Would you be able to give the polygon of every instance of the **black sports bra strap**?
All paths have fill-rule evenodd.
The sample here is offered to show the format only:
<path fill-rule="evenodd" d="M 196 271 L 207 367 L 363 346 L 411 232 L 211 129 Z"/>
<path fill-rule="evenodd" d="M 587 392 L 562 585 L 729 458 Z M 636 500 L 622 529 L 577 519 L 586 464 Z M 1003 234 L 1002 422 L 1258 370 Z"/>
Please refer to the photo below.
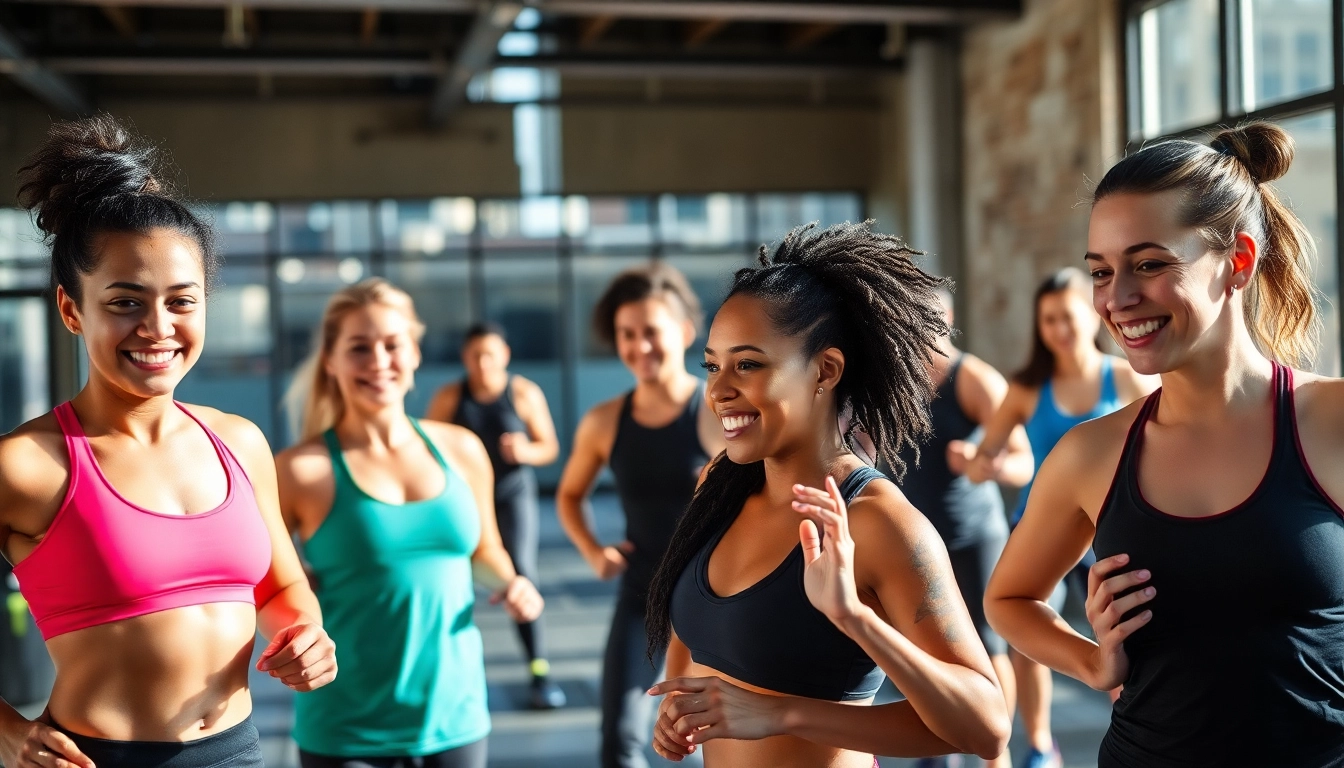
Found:
<path fill-rule="evenodd" d="M 842 497 L 846 504 L 851 503 L 866 487 L 872 481 L 876 479 L 885 479 L 885 475 L 875 468 L 868 466 L 862 466 L 852 471 L 840 484 L 839 489 Z"/>

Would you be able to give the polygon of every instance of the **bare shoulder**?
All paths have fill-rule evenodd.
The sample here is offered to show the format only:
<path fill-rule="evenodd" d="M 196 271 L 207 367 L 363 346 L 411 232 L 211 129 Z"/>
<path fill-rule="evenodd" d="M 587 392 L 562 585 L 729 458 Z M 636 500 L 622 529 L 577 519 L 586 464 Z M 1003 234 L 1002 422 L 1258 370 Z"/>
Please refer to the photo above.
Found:
<path fill-rule="evenodd" d="M 621 395 L 600 403 L 588 411 L 581 420 L 578 429 L 579 434 L 589 439 L 604 439 L 608 441 L 614 439 L 619 423 L 621 411 L 627 395 Z"/>
<path fill-rule="evenodd" d="M 429 437 L 450 462 L 473 471 L 490 465 L 489 457 L 483 444 L 479 437 L 467 428 L 458 425 L 432 420 L 421 420 L 419 423 Z"/>
<path fill-rule="evenodd" d="M 263 454 L 269 461 L 271 454 L 269 442 L 262 431 L 255 423 L 241 416 L 224 412 L 212 407 L 200 405 L 183 404 L 187 409 L 222 439 L 232 452 L 241 459 L 245 456 L 258 459 Z"/>
<path fill-rule="evenodd" d="M 515 397 L 524 398 L 544 398 L 544 392 L 540 386 L 534 382 L 520 375 L 515 374 L 512 378 L 512 386 Z"/>
<path fill-rule="evenodd" d="M 974 381 L 1006 388 L 1008 383 L 1002 373 L 990 364 L 970 353 L 963 353 L 961 371 L 970 375 Z"/>
<path fill-rule="evenodd" d="M 1294 403 L 1300 430 L 1303 426 L 1310 425 L 1318 430 L 1336 435 L 1344 442 L 1344 379 L 1321 376 L 1310 372 L 1294 371 Z"/>
<path fill-rule="evenodd" d="M 70 466 L 64 435 L 53 413 L 46 413 L 23 424 L 11 432 L 0 437 L 0 521 L 22 517 L 36 505 L 59 501 L 69 478 Z"/>
<path fill-rule="evenodd" d="M 333 476 L 333 465 L 329 449 L 321 435 L 305 440 L 275 455 L 275 464 L 282 484 L 290 484 L 296 488 L 307 488 L 322 484 L 331 484 Z"/>
<path fill-rule="evenodd" d="M 1113 453 L 1118 456 L 1132 425 L 1147 401 L 1146 395 L 1107 415 L 1081 423 L 1068 431 L 1051 452 L 1052 456 L 1057 453 L 1064 457 L 1068 457 L 1072 466 L 1085 465 L 1103 458 Z"/>
<path fill-rule="evenodd" d="M 893 481 L 880 478 L 870 482 L 848 506 L 849 524 L 853 538 L 866 546 L 856 548 L 856 552 L 862 550 L 877 554 L 884 558 L 908 559 L 921 537 L 930 532 L 936 533 L 923 514 L 911 504 Z"/>

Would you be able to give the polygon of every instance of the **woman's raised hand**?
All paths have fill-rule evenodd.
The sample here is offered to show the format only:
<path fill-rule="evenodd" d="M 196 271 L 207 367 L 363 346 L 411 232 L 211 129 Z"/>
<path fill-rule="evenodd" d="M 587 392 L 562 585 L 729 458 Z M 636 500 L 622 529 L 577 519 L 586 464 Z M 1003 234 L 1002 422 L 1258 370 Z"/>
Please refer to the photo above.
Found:
<path fill-rule="evenodd" d="M 863 606 L 859 599 L 854 574 L 854 542 L 849 531 L 846 505 L 833 478 L 827 475 L 824 490 L 795 484 L 793 508 L 806 518 L 799 525 L 805 567 L 804 584 L 807 596 L 811 604 L 837 625 L 861 612 Z"/>
<path fill-rule="evenodd" d="M 1152 613 L 1149 609 L 1122 621 L 1122 617 L 1139 606 L 1151 600 L 1156 592 L 1152 586 L 1134 589 L 1151 578 L 1148 570 L 1137 570 L 1115 575 L 1110 575 L 1129 562 L 1128 554 L 1120 554 L 1099 561 L 1089 569 L 1086 614 L 1095 634 L 1098 645 L 1097 655 L 1092 667 L 1092 678 L 1086 682 L 1095 690 L 1110 691 L 1124 683 L 1129 671 L 1129 660 L 1123 646 L 1124 640 L 1151 620 Z"/>
<path fill-rule="evenodd" d="M 95 768 L 93 761 L 83 754 L 67 735 L 38 720 L 21 722 L 22 728 L 12 733 L 5 733 L 0 740 L 0 764 L 17 768 Z"/>
<path fill-rule="evenodd" d="M 320 625 L 313 623 L 299 623 L 281 630 L 263 652 L 257 664 L 257 670 L 268 673 L 288 687 L 299 692 L 308 692 L 324 686 L 336 678 L 337 670 L 334 642 Z"/>
<path fill-rule="evenodd" d="M 524 623 L 534 621 L 541 615 L 544 605 L 544 601 L 533 583 L 523 575 L 517 575 L 490 598 L 491 604 L 502 604 L 508 614 L 515 622 Z"/>
<path fill-rule="evenodd" d="M 654 746 L 657 753 L 666 760 L 679 761 L 695 750 L 695 745 L 714 739 L 754 740 L 782 734 L 782 718 L 787 699 L 748 691 L 716 677 L 683 677 L 662 681 L 649 690 L 649 695 L 666 695 L 660 706 L 654 730 Z"/>

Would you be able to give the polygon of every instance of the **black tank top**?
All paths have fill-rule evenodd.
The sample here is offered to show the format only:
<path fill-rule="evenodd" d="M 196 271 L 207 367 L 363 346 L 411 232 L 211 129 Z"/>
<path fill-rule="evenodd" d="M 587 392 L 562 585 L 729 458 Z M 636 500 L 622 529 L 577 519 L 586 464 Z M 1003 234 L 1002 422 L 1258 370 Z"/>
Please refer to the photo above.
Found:
<path fill-rule="evenodd" d="M 931 404 L 932 436 L 920 450 L 920 463 L 916 467 L 914 451 L 907 448 L 900 454 L 906 465 L 906 474 L 899 486 L 908 500 L 930 520 L 950 551 L 976 545 L 991 535 L 1006 535 L 1007 527 L 1002 498 L 996 485 L 990 482 L 975 484 L 963 475 L 955 475 L 947 464 L 947 446 L 951 441 L 973 439 L 980 427 L 966 415 L 958 401 L 956 393 L 957 376 L 965 356 L 961 353 L 952 363 Z"/>
<path fill-rule="evenodd" d="M 711 555 L 736 517 L 735 513 L 687 566 L 678 579 L 671 600 L 671 620 L 677 636 L 691 652 L 692 660 L 755 686 L 780 693 L 836 701 L 864 700 L 874 696 L 885 675 L 858 644 L 833 625 L 807 598 L 803 584 L 804 566 L 801 543 L 795 547 L 774 571 L 745 590 L 726 598 L 715 595 L 709 585 L 708 568 Z M 886 477 L 872 467 L 859 467 L 840 484 L 842 497 L 849 503 L 874 479 Z"/>
<path fill-rule="evenodd" d="M 460 385 L 461 395 L 451 423 L 465 427 L 477 435 L 484 444 L 494 472 L 496 496 L 512 495 L 530 487 L 527 482 L 533 475 L 533 467 L 525 465 L 507 463 L 500 452 L 500 437 L 506 433 L 528 433 L 527 427 L 516 411 L 513 400 L 514 377 L 510 376 L 503 393 L 493 402 L 483 403 L 474 399 L 467 380 L 463 379 Z"/>
<path fill-rule="evenodd" d="M 700 441 L 697 423 L 705 389 L 702 381 L 677 419 L 664 427 L 653 429 L 642 426 L 632 418 L 632 392 L 627 395 L 622 405 L 617 432 L 609 461 L 626 519 L 626 537 L 635 549 L 628 557 L 628 566 L 621 587 L 644 595 L 670 542 L 677 523 L 693 496 L 700 472 L 709 459 Z"/>
<path fill-rule="evenodd" d="M 1149 569 L 1157 593 L 1149 605 L 1154 617 L 1124 642 L 1131 669 L 1100 750 L 1099 768 L 1255 767 L 1316 768 L 1344 765 L 1344 524 L 1343 513 L 1320 489 L 1301 453 L 1297 433 L 1291 369 L 1274 364 L 1274 433 L 1271 460 L 1261 483 L 1246 501 L 1223 514 L 1195 519 L 1167 515 L 1145 502 L 1138 485 L 1138 462 L 1146 423 L 1156 410 L 1161 390 L 1149 397 L 1129 433 L 1112 488 L 1099 516 L 1094 545 L 1098 558 L 1130 554 L 1130 569 Z"/>

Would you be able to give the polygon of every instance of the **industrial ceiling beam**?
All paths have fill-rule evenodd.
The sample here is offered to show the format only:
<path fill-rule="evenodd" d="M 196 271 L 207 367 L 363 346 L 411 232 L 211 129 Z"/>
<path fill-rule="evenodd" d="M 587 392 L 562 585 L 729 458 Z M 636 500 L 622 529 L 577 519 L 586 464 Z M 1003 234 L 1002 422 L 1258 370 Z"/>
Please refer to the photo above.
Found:
<path fill-rule="evenodd" d="M 466 99 L 467 85 L 476 74 L 488 68 L 496 56 L 500 40 L 511 27 L 522 9 L 522 3 L 512 0 L 490 0 L 482 4 L 463 43 L 459 48 L 452 68 L 440 77 L 432 95 L 429 110 L 430 127 L 441 127 L 446 124 L 454 112 Z"/>
<path fill-rule="evenodd" d="M 104 16 L 123 38 L 133 39 L 137 36 L 138 30 L 134 15 L 134 9 L 124 6 L 101 5 L 100 8 Z"/>
<path fill-rule="evenodd" d="M 44 63 L 28 57 L 19 40 L 0 26 L 0 72 L 7 74 L 19 85 L 52 107 L 68 115 L 87 115 L 93 112 L 92 104 L 76 85 L 63 75 L 49 69 Z"/>
<path fill-rule="evenodd" d="M 699 47 L 717 35 L 728 26 L 731 20 L 724 18 L 717 18 L 693 21 L 688 23 L 685 38 L 685 48 L 694 49 Z"/>
<path fill-rule="evenodd" d="M 247 56 L 222 57 L 54 57 L 43 61 L 52 73 L 63 74 L 130 76 L 260 76 L 348 77 L 441 77 L 447 75 L 451 65 L 430 58 L 388 58 L 334 57 L 286 58 Z M 871 74 L 894 71 L 900 62 L 802 62 L 795 59 L 761 60 L 607 58 L 542 55 L 537 57 L 497 57 L 479 71 L 502 67 L 534 66 L 554 70 L 566 76 L 612 79 L 677 78 L 729 78 L 749 80 L 794 80 L 820 77 Z M 0 60 L 0 73 L 7 71 Z"/>
<path fill-rule="evenodd" d="M 826 22 L 815 22 L 799 26 L 788 34 L 786 42 L 786 49 L 792 52 L 804 50 L 811 47 L 824 38 L 839 30 L 842 25 Z"/>
<path fill-rule="evenodd" d="M 1021 15 L 1023 0 L 833 0 L 826 2 L 804 0 L 537 0 L 534 5 L 544 13 L 562 16 L 679 19 L 729 18 L 738 21 L 819 22 L 846 24 L 883 24 L 893 22 L 916 24 L 957 24 L 987 20 L 1013 18 Z M 477 8 L 475 0 L 241 0 L 248 7 L 316 11 L 361 11 L 371 6 L 386 12 L 449 13 L 461 14 L 474 12 Z M 9 0 L 25 3 L 220 8 L 236 0 Z"/>
<path fill-rule="evenodd" d="M 610 15 L 583 18 L 579 23 L 578 48 L 587 49 L 595 45 L 616 21 L 617 17 Z"/>

